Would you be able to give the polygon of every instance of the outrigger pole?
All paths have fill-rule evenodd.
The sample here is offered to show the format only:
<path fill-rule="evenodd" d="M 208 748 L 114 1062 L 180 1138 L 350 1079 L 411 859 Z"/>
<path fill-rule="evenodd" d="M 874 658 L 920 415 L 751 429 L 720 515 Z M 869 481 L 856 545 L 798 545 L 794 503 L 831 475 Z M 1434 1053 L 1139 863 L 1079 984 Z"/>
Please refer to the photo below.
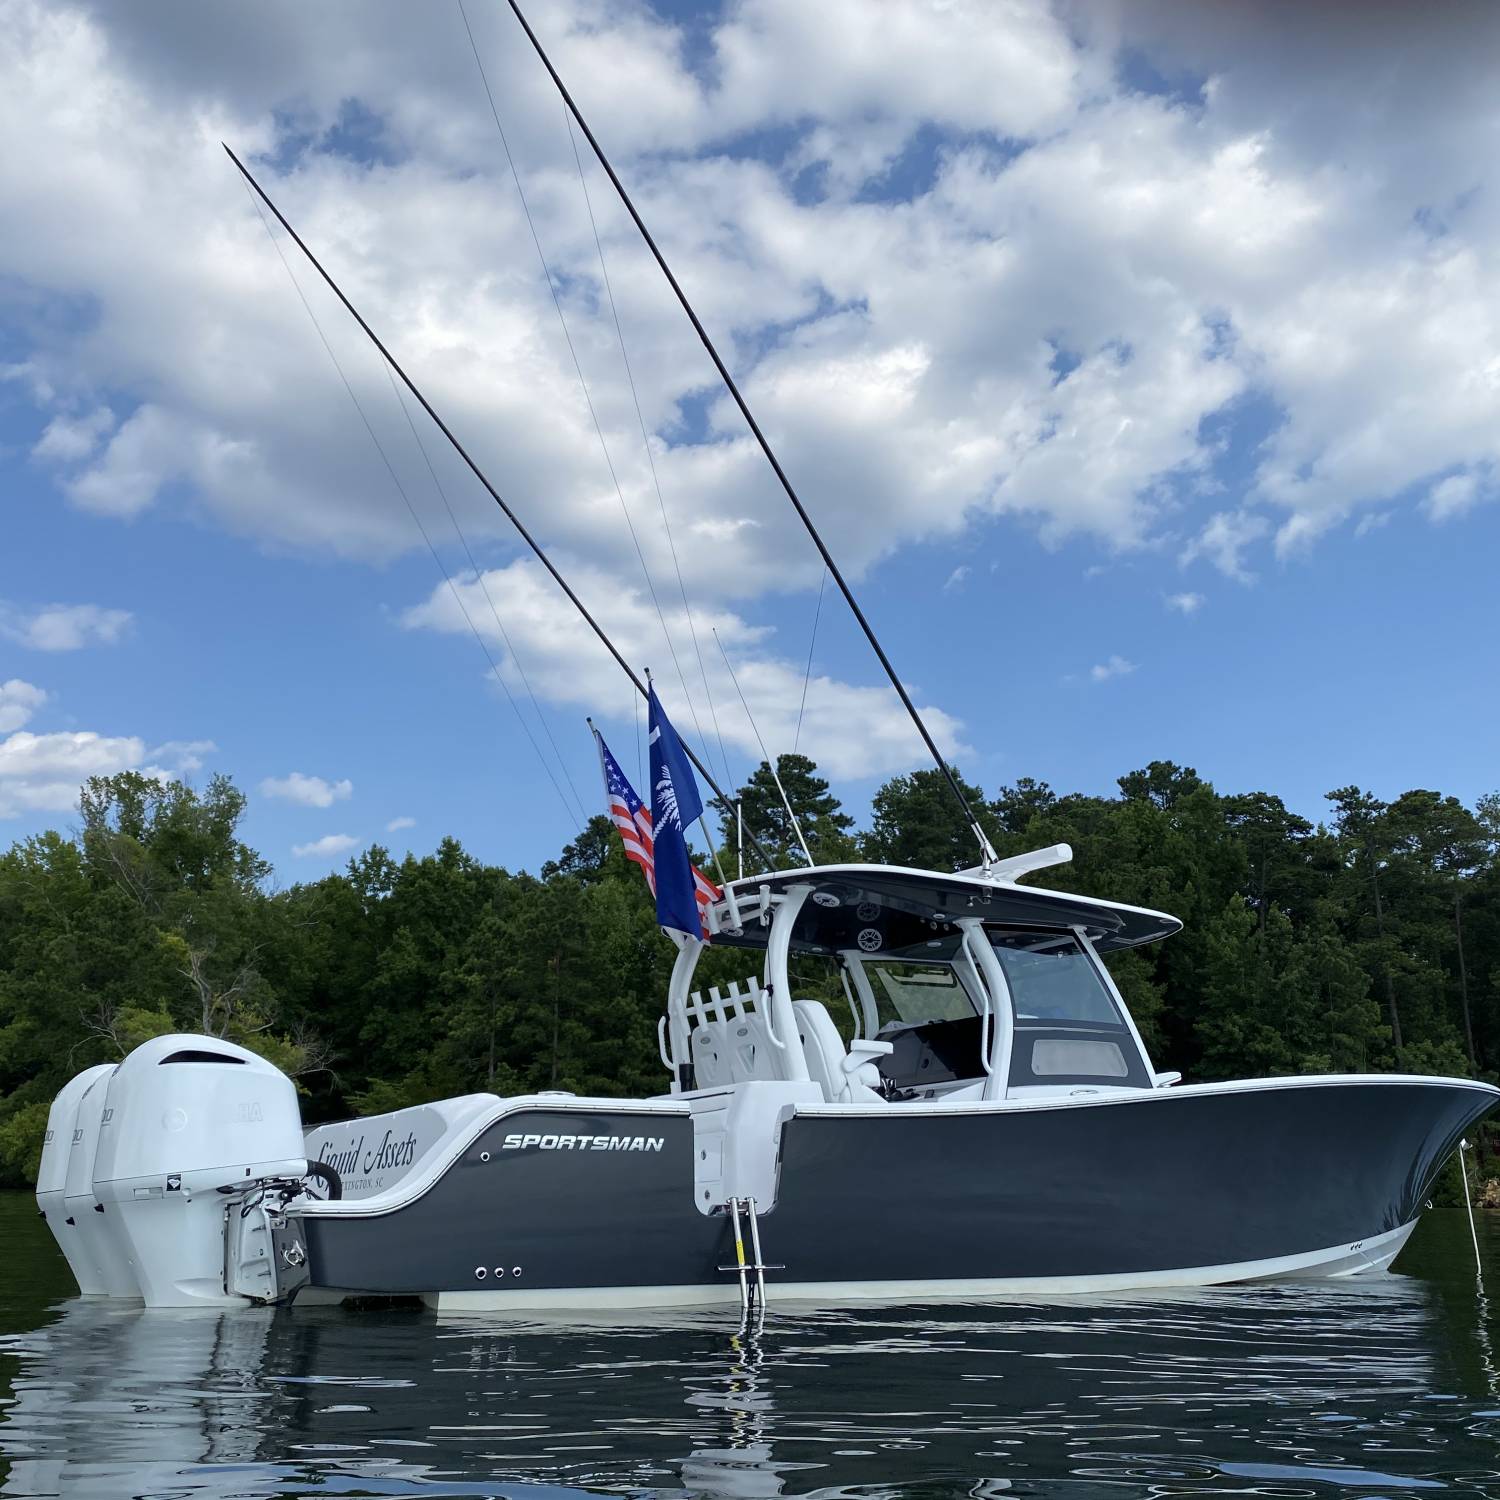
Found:
<path fill-rule="evenodd" d="M 954 772 L 947 763 L 823 539 L 749 407 L 733 377 L 600 144 L 516 1 L 506 0 L 575 121 L 581 129 L 675 295 L 827 567 L 933 759 L 955 796 L 988 864 L 998 858 L 974 812 Z"/>
<path fill-rule="evenodd" d="M 387 362 L 537 557 L 643 698 L 648 697 L 647 688 L 552 561 L 416 384 L 328 272 L 229 145 L 220 142 L 231 161 Z M 684 750 L 730 820 L 736 819 L 736 809 L 693 749 L 684 743 Z M 751 845 L 769 868 L 773 863 L 751 833 L 746 835 Z"/>

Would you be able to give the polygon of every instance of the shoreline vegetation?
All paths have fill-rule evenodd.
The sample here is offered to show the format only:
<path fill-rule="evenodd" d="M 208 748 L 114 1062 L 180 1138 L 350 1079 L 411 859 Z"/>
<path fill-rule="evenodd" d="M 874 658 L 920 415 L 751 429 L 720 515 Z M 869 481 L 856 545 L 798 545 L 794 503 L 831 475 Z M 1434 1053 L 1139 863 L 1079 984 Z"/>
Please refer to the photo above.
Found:
<path fill-rule="evenodd" d="M 71 1075 L 169 1030 L 217 1033 L 252 1047 L 296 1078 L 309 1124 L 472 1092 L 557 1088 L 608 1096 L 664 1090 L 655 1037 L 673 952 L 658 932 L 647 888 L 602 814 L 535 875 L 481 862 L 448 837 L 430 854 L 397 859 L 376 844 L 321 880 L 279 887 L 269 862 L 238 838 L 246 799 L 227 776 L 200 788 L 125 772 L 84 786 L 77 832 L 35 834 L 0 853 L 0 1188 L 33 1182 L 50 1099 Z M 1066 841 L 1075 860 L 1029 881 L 1169 911 L 1187 923 L 1178 937 L 1109 960 L 1157 1065 L 1196 1081 L 1249 1075 L 1393 1071 L 1496 1078 L 1500 1062 L 1500 793 L 1473 806 L 1425 789 L 1385 802 L 1352 785 L 1329 792 L 1327 820 L 1314 825 L 1267 792 L 1224 795 L 1190 769 L 1161 761 L 1120 777 L 1116 797 L 1062 794 L 1026 777 L 990 796 L 964 783 L 1001 856 Z M 894 777 L 874 795 L 869 826 L 859 831 L 806 756 L 780 757 L 780 777 L 817 862 L 863 860 L 949 870 L 974 864 L 974 844 L 936 770 Z M 801 865 L 769 768 L 763 762 L 740 792 L 746 824 L 780 865 Z M 710 950 L 699 971 L 706 984 L 745 974 L 745 954 Z M 827 967 L 810 961 L 798 978 L 812 994 L 829 987 Z M 1500 1207 L 1500 1181 L 1482 1181 L 1477 1201 Z M 1500 1174 L 1480 1139 L 1480 1177 Z"/>

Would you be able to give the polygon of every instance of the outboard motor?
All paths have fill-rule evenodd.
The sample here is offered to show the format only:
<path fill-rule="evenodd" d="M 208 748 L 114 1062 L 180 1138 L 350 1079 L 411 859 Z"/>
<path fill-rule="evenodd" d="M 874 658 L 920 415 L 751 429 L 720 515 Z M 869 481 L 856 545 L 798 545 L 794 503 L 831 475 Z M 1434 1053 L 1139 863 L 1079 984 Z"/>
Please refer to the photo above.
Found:
<path fill-rule="evenodd" d="M 68 1227 L 81 1238 L 106 1296 L 121 1298 L 140 1298 L 141 1292 L 123 1248 L 94 1193 L 93 1181 L 100 1126 L 106 1104 L 109 1082 L 117 1068 L 111 1065 L 89 1085 L 78 1104 L 73 1146 L 67 1162 L 63 1204 Z"/>
<path fill-rule="evenodd" d="M 191 1306 L 240 1302 L 225 1288 L 225 1196 L 265 1178 L 301 1178 L 307 1171 L 299 1106 L 291 1079 L 253 1052 L 213 1036 L 175 1035 L 155 1038 L 132 1051 L 110 1079 L 94 1169 L 94 1191 L 148 1306 Z"/>
<path fill-rule="evenodd" d="M 70 1157 L 81 1148 L 83 1132 L 79 1127 L 79 1105 L 92 1086 L 112 1075 L 115 1064 L 101 1064 L 83 1071 L 66 1084 L 53 1101 L 49 1113 L 36 1189 L 38 1207 L 64 1256 L 83 1296 L 109 1295 L 109 1288 L 93 1255 L 87 1236 L 94 1229 L 91 1223 L 81 1227 L 65 1207 L 65 1193 Z M 92 1140 L 88 1152 L 92 1161 Z"/>

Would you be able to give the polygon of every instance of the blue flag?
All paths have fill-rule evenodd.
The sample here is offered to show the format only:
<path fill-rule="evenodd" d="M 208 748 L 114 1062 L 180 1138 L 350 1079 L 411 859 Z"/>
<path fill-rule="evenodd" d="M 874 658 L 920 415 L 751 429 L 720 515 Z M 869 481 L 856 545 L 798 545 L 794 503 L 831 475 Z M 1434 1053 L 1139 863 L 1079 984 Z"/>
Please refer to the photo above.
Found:
<path fill-rule="evenodd" d="M 688 758 L 658 699 L 653 684 L 649 696 L 649 728 L 651 801 L 653 824 L 657 917 L 659 925 L 698 937 L 703 933 L 694 871 L 687 850 L 685 830 L 702 813 L 702 806 Z"/>

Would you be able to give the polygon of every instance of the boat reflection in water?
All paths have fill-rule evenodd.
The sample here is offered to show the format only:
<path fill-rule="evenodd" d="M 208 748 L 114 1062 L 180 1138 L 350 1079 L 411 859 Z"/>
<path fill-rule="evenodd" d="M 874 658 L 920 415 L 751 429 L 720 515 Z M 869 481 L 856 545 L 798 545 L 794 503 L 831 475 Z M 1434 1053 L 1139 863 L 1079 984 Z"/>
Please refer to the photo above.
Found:
<path fill-rule="evenodd" d="M 711 1311 L 552 1322 L 315 1307 L 164 1313 L 93 1301 L 68 1302 L 48 1326 L 6 1342 L 19 1367 L 0 1431 L 5 1496 L 91 1496 L 494 1495 L 499 1486 L 547 1485 L 549 1495 L 869 1496 L 910 1492 L 972 1496 L 1093 1484 L 1332 1495 L 1331 1486 L 1406 1491 L 1494 1472 L 1496 1412 L 1468 1299 L 1401 1276 L 1354 1281 L 1198 1290 L 1094 1301 L 771 1314 L 762 1336 L 731 1336 Z"/>
<path fill-rule="evenodd" d="M 5 1426 L 0 1428 L 0 1450 L 10 1458 L 10 1472 L 0 1492 L 9 1495 L 123 1496 L 174 1492 L 186 1482 L 189 1493 L 230 1494 L 232 1489 L 183 1474 L 200 1466 L 227 1475 L 259 1460 L 264 1428 L 259 1415 L 268 1398 L 261 1381 L 273 1313 L 252 1308 L 230 1314 L 159 1310 L 148 1313 L 138 1305 L 81 1298 L 68 1303 L 55 1323 L 9 1343 L 22 1360 Z"/>

